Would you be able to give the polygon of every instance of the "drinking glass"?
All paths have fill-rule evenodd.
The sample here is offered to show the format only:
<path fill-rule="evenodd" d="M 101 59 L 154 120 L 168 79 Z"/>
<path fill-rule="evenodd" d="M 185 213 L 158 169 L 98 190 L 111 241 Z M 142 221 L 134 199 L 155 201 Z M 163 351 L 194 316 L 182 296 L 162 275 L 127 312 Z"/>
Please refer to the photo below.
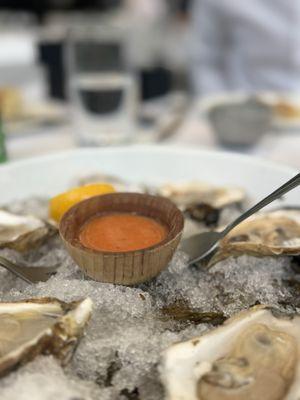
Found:
<path fill-rule="evenodd" d="M 134 137 L 137 103 L 137 90 L 134 75 L 128 66 L 126 47 L 126 34 L 120 29 L 103 25 L 99 27 L 83 27 L 73 28 L 69 31 L 67 43 L 67 67 L 69 75 L 69 95 L 74 125 L 74 132 L 80 145 L 99 145 L 97 146 L 119 144 L 133 141 Z"/>

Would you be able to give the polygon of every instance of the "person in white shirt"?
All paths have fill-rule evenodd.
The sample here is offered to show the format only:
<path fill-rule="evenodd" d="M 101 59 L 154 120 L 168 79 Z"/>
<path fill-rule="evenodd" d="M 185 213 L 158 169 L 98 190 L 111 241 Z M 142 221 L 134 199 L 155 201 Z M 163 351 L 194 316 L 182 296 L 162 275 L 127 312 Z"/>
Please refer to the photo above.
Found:
<path fill-rule="evenodd" d="M 191 14 L 192 22 L 191 55 L 191 73 L 194 91 L 199 95 L 219 92 L 244 90 L 252 92 L 260 90 L 286 92 L 300 92 L 300 0 L 194 0 Z"/>

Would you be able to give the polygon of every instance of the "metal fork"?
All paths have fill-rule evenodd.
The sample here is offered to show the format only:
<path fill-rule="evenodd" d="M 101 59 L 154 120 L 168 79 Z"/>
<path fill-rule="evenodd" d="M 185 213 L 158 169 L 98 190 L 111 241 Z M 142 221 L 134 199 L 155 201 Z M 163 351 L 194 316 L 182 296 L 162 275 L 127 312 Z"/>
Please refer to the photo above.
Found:
<path fill-rule="evenodd" d="M 234 228 L 246 219 L 264 207 L 296 187 L 300 184 L 300 173 L 294 177 L 273 192 L 237 218 L 231 223 L 221 232 L 210 231 L 194 235 L 182 241 L 181 245 L 181 249 L 189 255 L 189 265 L 198 261 L 209 255 L 217 247 L 219 242 Z"/>
<path fill-rule="evenodd" d="M 36 283 L 41 281 L 46 282 L 52 275 L 56 274 L 57 270 L 61 265 L 57 265 L 48 267 L 43 267 L 39 266 L 35 267 L 30 267 L 19 265 L 17 265 L 11 261 L 0 255 L 0 265 L 8 270 L 20 278 L 28 283 Z"/>

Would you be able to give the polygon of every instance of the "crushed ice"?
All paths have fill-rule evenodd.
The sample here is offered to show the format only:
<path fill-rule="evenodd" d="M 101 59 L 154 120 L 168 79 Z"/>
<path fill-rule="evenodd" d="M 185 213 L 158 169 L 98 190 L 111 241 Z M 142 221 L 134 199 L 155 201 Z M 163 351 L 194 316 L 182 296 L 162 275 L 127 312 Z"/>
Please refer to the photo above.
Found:
<path fill-rule="evenodd" d="M 2 250 L 0 254 L 29 265 L 52 265 L 58 262 L 62 265 L 57 274 L 47 282 L 34 285 L 29 285 L 12 275 L 4 269 L 0 269 L 0 295 L 2 301 L 15 300 L 32 297 L 50 296 L 69 301 L 90 296 L 95 304 L 93 315 L 85 336 L 81 341 L 70 364 L 63 370 L 53 357 L 40 356 L 30 363 L 0 380 L 0 400 L 106 400 L 129 399 L 158 400 L 163 398 L 163 390 L 158 377 L 157 366 L 161 351 L 172 343 L 199 335 L 211 328 L 210 324 L 183 324 L 179 321 L 161 317 L 161 309 L 183 299 L 191 308 L 201 312 L 221 312 L 227 316 L 256 303 L 265 303 L 278 307 L 284 307 L 293 303 L 293 293 L 290 287 L 285 283 L 295 276 L 289 257 L 274 258 L 270 257 L 258 258 L 247 256 L 228 259 L 217 264 L 209 270 L 186 266 L 187 256 L 178 251 L 167 269 L 151 282 L 134 287 L 126 287 L 100 283 L 85 278 L 62 247 L 60 240 L 56 237 L 40 248 L 24 257 L 11 250 Z M 43 201 L 25 204 L 29 210 L 43 208 Z M 22 210 L 17 204 L 15 210 Z M 42 215 L 44 211 L 40 210 L 38 215 Z"/>

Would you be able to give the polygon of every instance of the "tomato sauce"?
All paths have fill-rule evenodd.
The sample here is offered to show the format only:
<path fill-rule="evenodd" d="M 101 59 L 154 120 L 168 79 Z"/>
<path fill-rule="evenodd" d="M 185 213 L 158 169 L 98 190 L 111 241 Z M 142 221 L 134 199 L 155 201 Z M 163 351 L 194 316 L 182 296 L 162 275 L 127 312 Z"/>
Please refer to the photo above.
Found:
<path fill-rule="evenodd" d="M 82 245 L 88 248 L 100 251 L 115 252 L 124 252 L 144 249 L 152 246 L 162 241 L 166 238 L 168 231 L 167 227 L 155 219 L 140 215 L 128 213 L 112 213 L 98 216 L 91 219 L 84 224 L 79 234 L 79 239 Z"/>

